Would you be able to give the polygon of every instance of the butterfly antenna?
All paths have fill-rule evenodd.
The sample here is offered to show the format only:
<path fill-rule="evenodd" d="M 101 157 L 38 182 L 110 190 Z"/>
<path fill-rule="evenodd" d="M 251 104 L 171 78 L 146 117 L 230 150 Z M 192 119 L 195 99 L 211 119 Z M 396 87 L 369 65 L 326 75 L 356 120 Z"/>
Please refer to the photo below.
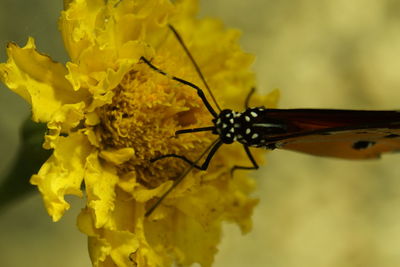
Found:
<path fill-rule="evenodd" d="M 152 213 L 161 203 L 168 195 L 173 189 L 177 187 L 180 183 L 186 176 L 203 157 L 219 142 L 219 139 L 216 139 L 212 144 L 208 146 L 206 150 L 184 171 L 174 182 L 172 186 L 164 193 L 150 209 L 146 211 L 145 216 L 146 217 L 150 216 Z"/>
<path fill-rule="evenodd" d="M 195 69 L 205 86 L 215 105 L 220 112 L 221 112 L 221 109 L 216 100 L 211 90 L 202 73 L 198 65 L 188 49 L 183 40 L 179 34 L 174 27 L 170 24 L 168 24 L 169 27 L 174 34 L 178 41 L 181 45 L 195 68 Z"/>
<path fill-rule="evenodd" d="M 247 95 L 245 101 L 245 109 L 248 109 L 249 107 L 249 103 L 252 96 L 255 92 L 256 88 L 254 87 L 253 86 Z"/>

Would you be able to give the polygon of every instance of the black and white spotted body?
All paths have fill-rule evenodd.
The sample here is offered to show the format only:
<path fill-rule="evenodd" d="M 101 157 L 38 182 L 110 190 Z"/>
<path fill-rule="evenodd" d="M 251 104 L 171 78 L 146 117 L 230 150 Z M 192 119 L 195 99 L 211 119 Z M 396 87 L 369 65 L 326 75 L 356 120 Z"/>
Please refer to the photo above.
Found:
<path fill-rule="evenodd" d="M 258 147 L 264 147 L 269 148 L 268 143 L 268 136 L 270 136 L 281 133 L 285 131 L 285 125 L 274 121 L 268 121 L 267 115 L 268 109 L 261 107 L 257 107 L 255 108 L 248 108 L 243 112 L 236 112 L 229 109 L 225 109 L 220 112 L 217 118 L 212 120 L 215 126 L 213 133 L 219 135 L 222 142 L 226 144 L 230 144 L 237 141 L 247 146 Z"/>

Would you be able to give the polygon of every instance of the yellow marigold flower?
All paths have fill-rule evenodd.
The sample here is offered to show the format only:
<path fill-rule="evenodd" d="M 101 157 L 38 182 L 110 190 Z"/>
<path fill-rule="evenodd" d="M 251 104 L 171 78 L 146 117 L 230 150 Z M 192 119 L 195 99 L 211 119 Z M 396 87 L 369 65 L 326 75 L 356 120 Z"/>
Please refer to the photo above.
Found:
<path fill-rule="evenodd" d="M 70 195 L 86 196 L 87 202 L 78 219 L 78 228 L 89 237 L 89 251 L 94 266 L 169 266 L 175 261 L 185 266 L 198 261 L 202 266 L 211 266 L 221 234 L 221 222 L 226 221 L 236 222 L 245 233 L 251 229 L 250 215 L 258 200 L 249 197 L 254 185 L 253 180 L 247 177 L 247 173 L 238 171 L 233 178 L 228 172 L 234 164 L 249 165 L 240 145 L 222 146 L 206 172 L 193 170 L 147 219 L 144 214 L 159 196 L 171 186 L 174 179 L 189 166 L 180 160 L 166 159 L 150 164 L 149 159 L 169 153 L 176 153 L 194 159 L 216 138 L 210 133 L 194 133 L 172 138 L 176 130 L 210 125 L 212 118 L 194 90 L 154 71 L 140 60 L 141 56 L 152 59 L 152 63 L 169 73 L 201 86 L 201 81 L 189 59 L 167 26 L 173 24 L 182 36 L 198 63 L 221 105 L 238 110 L 242 109 L 244 96 L 254 83 L 253 75 L 248 69 L 254 58 L 242 52 L 237 43 L 239 33 L 234 30 L 227 30 L 215 19 L 195 19 L 197 4 L 193 0 L 171 2 L 167 0 L 75 0 L 66 2 L 59 24 L 70 59 L 65 65 L 55 62 L 48 56 L 37 51 L 33 38 L 22 48 L 13 43 L 8 44 L 8 62 L 0 65 L 0 77 L 3 82 L 32 105 L 32 117 L 34 121 L 47 123 L 48 129 L 43 148 L 53 149 L 53 154 L 31 179 L 31 183 L 38 186 L 49 214 L 57 222 L 69 207 L 64 197 Z M 270 107 L 274 105 L 277 97 L 275 93 L 263 99 L 263 104 Z M 257 151 L 255 156 L 259 161 L 262 151 Z"/>

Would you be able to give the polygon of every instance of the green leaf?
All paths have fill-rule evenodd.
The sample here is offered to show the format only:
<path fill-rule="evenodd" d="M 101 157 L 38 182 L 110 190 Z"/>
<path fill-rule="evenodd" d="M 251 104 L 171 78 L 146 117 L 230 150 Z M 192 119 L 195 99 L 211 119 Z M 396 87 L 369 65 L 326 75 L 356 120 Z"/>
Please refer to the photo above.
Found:
<path fill-rule="evenodd" d="M 52 151 L 43 149 L 42 146 L 44 140 L 44 136 L 47 129 L 46 124 L 36 123 L 28 119 L 25 122 L 21 130 L 21 139 L 19 150 L 17 156 L 9 172 L 4 179 L 0 179 L 4 182 L 0 186 L 0 209 L 5 207 L 11 203 L 25 196 L 29 193 L 34 191 L 35 187 L 29 183 L 29 180 L 32 175 L 38 172 L 43 163 L 48 159 L 52 152 Z"/>

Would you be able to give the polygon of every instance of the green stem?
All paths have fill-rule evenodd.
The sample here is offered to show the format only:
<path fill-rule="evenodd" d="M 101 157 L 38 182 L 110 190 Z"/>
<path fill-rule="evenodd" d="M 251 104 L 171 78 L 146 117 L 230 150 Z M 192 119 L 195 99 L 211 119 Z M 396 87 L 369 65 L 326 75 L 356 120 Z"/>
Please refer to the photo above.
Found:
<path fill-rule="evenodd" d="M 43 163 L 48 159 L 52 152 L 52 151 L 42 149 L 42 144 L 44 140 L 44 135 L 47 128 L 45 124 L 34 123 L 29 118 L 24 124 L 21 133 L 21 142 L 16 159 L 13 164 L 9 172 L 4 179 L 0 179 L 4 182 L 0 186 L 0 209 L 6 207 L 11 203 L 25 196 L 29 193 L 34 191 L 35 187 L 28 182 L 32 174 L 37 173 Z"/>

